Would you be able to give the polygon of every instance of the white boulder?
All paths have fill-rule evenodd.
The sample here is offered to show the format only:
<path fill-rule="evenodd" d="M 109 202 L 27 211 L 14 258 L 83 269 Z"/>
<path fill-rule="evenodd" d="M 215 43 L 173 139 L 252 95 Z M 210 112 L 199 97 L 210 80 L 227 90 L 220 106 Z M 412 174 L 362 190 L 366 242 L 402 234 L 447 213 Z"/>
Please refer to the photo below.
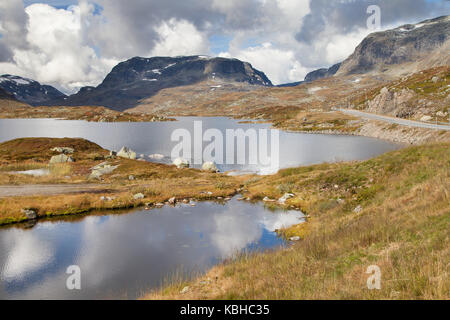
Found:
<path fill-rule="evenodd" d="M 178 158 L 174 160 L 173 163 L 177 168 L 189 168 L 190 165 L 188 160 L 180 158 Z"/>
<path fill-rule="evenodd" d="M 219 170 L 214 162 L 205 162 L 202 166 L 202 170 L 204 171 L 215 172 L 219 172 Z"/>
<path fill-rule="evenodd" d="M 53 156 L 50 160 L 50 164 L 56 164 L 61 163 L 74 162 L 74 159 L 70 156 L 68 156 L 64 154 L 60 154 L 60 155 Z"/>
<path fill-rule="evenodd" d="M 122 148 L 117 154 L 118 157 L 135 160 L 137 156 L 136 152 L 133 151 L 127 147 L 122 147 Z"/>

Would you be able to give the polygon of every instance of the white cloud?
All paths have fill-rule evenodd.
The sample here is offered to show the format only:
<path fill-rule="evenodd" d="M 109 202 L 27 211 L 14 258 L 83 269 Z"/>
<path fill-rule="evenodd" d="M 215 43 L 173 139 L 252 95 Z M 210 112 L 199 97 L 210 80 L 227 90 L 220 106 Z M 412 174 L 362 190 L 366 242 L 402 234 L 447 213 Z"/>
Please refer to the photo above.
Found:
<path fill-rule="evenodd" d="M 241 60 L 250 62 L 254 68 L 264 71 L 265 73 L 274 84 L 278 84 L 302 80 L 309 70 L 301 65 L 301 62 L 297 60 L 294 50 L 288 49 L 281 49 L 274 47 L 272 43 L 265 43 L 260 46 L 251 47 L 243 49 L 237 48 L 231 48 L 229 52 L 221 53 L 220 56 L 227 57 L 235 57 Z"/>
<path fill-rule="evenodd" d="M 353 1 L 305 0 L 191 0 L 187 3 L 176 0 L 136 0 L 132 1 L 114 0 L 70 0 L 74 5 L 65 10 L 58 10 L 46 4 L 32 4 L 25 9 L 21 0 L 0 0 L 0 73 L 12 73 L 36 79 L 41 82 L 52 84 L 71 92 L 84 85 L 98 85 L 115 64 L 135 56 L 211 54 L 209 40 L 217 35 L 221 38 L 230 38 L 229 50 L 221 55 L 247 60 L 260 70 L 266 73 L 274 83 L 301 81 L 307 72 L 316 68 L 329 66 L 346 58 L 368 32 L 365 28 L 366 15 L 366 3 Z M 415 5 L 405 8 L 406 0 L 393 2 L 375 0 L 383 6 L 383 24 L 396 25 L 401 21 L 419 20 L 439 12 L 444 5 L 424 0 L 414 0 Z M 43 1 L 49 3 L 59 3 L 59 0 Z M 27 4 L 39 2 L 38 0 L 29 0 Z M 101 8 L 94 6 L 93 2 L 99 4 Z"/>
<path fill-rule="evenodd" d="M 159 36 L 160 40 L 157 42 L 150 55 L 155 56 L 167 56 L 190 55 L 195 55 L 208 54 L 210 50 L 207 37 L 206 35 L 198 31 L 193 24 L 185 20 L 180 20 L 172 19 L 168 21 L 165 21 L 155 29 Z"/>
<path fill-rule="evenodd" d="M 67 92 L 75 92 L 80 86 L 91 85 L 97 85 L 106 74 L 118 61 L 99 58 L 94 49 L 85 43 L 82 15 L 92 15 L 94 8 L 83 1 L 79 6 L 71 6 L 67 10 L 59 9 L 43 4 L 33 4 L 25 9 L 28 19 L 28 24 L 26 30 L 26 36 L 27 48 L 13 46 L 13 63 L 1 63 L 2 70 L 17 71 L 13 73 L 32 78 L 43 83 L 54 85 Z"/>

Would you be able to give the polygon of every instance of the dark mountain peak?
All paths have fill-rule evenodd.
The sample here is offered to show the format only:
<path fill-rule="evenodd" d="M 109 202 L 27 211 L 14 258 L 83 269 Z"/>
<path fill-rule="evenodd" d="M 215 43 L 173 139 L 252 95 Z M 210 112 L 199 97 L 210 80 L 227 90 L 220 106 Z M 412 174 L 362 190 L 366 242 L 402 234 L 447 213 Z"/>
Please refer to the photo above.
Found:
<path fill-rule="evenodd" d="M 83 88 L 76 94 L 63 101 L 57 99 L 51 104 L 80 105 L 99 105 L 118 110 L 124 110 L 136 106 L 140 100 L 151 97 L 162 89 L 195 84 L 208 80 L 230 82 L 244 82 L 252 85 L 267 86 L 272 86 L 271 82 L 264 73 L 253 68 L 249 63 L 234 59 L 204 56 L 180 56 L 176 57 L 153 57 L 149 58 L 135 57 L 117 64 L 97 88 L 89 87 Z"/>
<path fill-rule="evenodd" d="M 6 74 L 1 76 L 0 77 L 0 88 L 8 93 L 13 96 L 18 100 L 26 103 L 31 105 L 35 105 L 44 104 L 49 101 L 55 99 L 66 97 L 65 95 L 53 87 L 46 85 L 42 85 L 37 81 L 13 75 Z"/>
<path fill-rule="evenodd" d="M 327 78 L 332 76 L 336 74 L 339 69 L 342 63 L 338 63 L 329 68 L 323 68 L 316 70 L 313 71 L 307 74 L 304 81 L 306 82 L 310 82 L 323 78 Z"/>

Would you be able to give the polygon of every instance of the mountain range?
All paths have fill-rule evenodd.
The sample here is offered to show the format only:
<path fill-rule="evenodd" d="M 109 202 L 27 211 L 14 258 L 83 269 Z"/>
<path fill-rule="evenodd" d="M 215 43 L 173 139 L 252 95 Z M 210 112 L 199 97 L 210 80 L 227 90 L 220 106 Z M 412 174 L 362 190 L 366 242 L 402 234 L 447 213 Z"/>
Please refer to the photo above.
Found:
<path fill-rule="evenodd" d="M 192 93 L 191 103 L 199 95 L 204 95 L 206 91 L 217 96 L 218 92 L 252 91 L 261 88 L 274 86 L 263 72 L 255 69 L 251 64 L 236 59 L 202 56 L 182 56 L 178 57 L 154 57 L 150 58 L 136 57 L 117 64 L 98 87 L 83 87 L 75 94 L 67 96 L 53 87 L 40 84 L 36 81 L 11 75 L 0 76 L 0 87 L 16 99 L 31 105 L 63 106 L 103 106 L 120 111 L 127 110 L 146 103 L 168 89 L 184 88 L 185 94 Z M 303 81 L 280 85 L 276 87 L 291 87 L 334 76 L 343 76 L 357 74 L 374 74 L 389 77 L 408 74 L 432 67 L 450 64 L 450 40 L 450 16 L 443 16 L 418 23 L 405 25 L 394 29 L 373 33 L 366 37 L 347 59 L 328 68 L 323 68 L 309 72 Z M 155 101 L 162 105 L 160 96 Z"/>

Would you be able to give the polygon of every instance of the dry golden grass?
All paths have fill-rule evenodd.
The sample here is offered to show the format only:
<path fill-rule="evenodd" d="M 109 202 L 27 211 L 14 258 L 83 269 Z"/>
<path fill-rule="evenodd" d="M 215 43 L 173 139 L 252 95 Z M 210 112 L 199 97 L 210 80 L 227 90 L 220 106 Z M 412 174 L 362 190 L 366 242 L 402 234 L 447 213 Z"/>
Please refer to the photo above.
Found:
<path fill-rule="evenodd" d="M 152 114 L 133 114 L 126 112 L 121 112 L 98 106 L 79 106 L 75 107 L 65 106 L 52 106 L 36 107 L 9 100 L 0 100 L 0 119 L 29 118 L 51 118 L 69 120 L 82 120 L 96 122 L 137 122 L 160 121 L 172 121 L 175 119 L 171 119 Z"/>
<path fill-rule="evenodd" d="M 247 186 L 250 198 L 259 199 L 266 195 L 276 198 L 288 189 L 295 193 L 295 198 L 289 200 L 288 205 L 300 206 L 311 217 L 306 224 L 285 231 L 289 236 L 300 234 L 304 239 L 287 249 L 259 254 L 245 255 L 216 267 L 203 277 L 188 283 L 179 282 L 148 295 L 148 299 L 449 299 L 450 285 L 449 275 L 450 185 L 450 143 L 407 148 L 368 161 L 352 163 L 326 164 L 302 168 L 283 170 L 276 175 L 257 180 Z M 382 271 L 381 290 L 368 290 L 366 283 L 369 275 L 365 273 L 370 265 L 378 265 Z M 179 292 L 185 285 L 191 288 L 184 296 Z M 359 204 L 362 208 L 361 212 L 353 211 Z"/>
<path fill-rule="evenodd" d="M 89 212 L 95 210 L 119 209 L 140 206 L 149 203 L 165 202 L 172 197 L 179 199 L 190 198 L 201 200 L 213 199 L 234 194 L 239 186 L 239 179 L 219 174 L 210 173 L 192 169 L 178 169 L 174 166 L 117 158 L 108 160 L 104 158 L 108 151 L 93 143 L 83 139 L 26 138 L 13 140 L 0 144 L 0 185 L 30 185 L 61 184 L 61 190 L 66 185 L 76 186 L 80 184 L 92 184 L 95 189 L 78 194 L 11 197 L 0 199 L 0 225 L 23 221 L 27 218 L 20 210 L 27 208 L 32 208 L 36 210 L 39 217 L 74 214 Z M 75 149 L 73 156 L 76 162 L 48 166 L 48 162 L 55 153 L 49 149 L 56 147 L 71 147 Z M 106 160 L 111 164 L 120 166 L 110 174 L 103 175 L 100 180 L 89 179 L 91 168 Z M 50 174 L 46 176 L 36 177 L 11 173 L 11 171 L 20 171 L 42 168 L 50 168 Z M 141 200 L 133 200 L 133 194 L 142 193 L 146 196 Z M 100 201 L 101 196 L 113 197 L 113 201 Z M 134 175 L 134 180 L 129 180 L 130 175 Z M 201 193 L 211 191 L 213 195 Z"/>

